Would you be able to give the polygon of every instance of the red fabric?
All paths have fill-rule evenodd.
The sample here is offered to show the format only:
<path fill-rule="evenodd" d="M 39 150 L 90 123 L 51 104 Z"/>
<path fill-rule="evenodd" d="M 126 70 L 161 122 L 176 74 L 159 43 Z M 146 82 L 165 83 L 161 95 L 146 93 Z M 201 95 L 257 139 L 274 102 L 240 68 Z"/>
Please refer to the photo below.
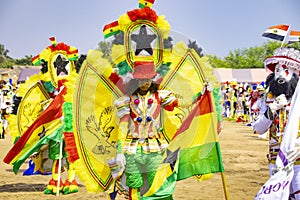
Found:
<path fill-rule="evenodd" d="M 72 132 L 66 132 L 62 133 L 64 134 L 65 148 L 65 149 L 68 154 L 68 160 L 70 163 L 74 163 L 75 161 L 79 159 L 79 157 L 76 144 L 74 136 Z"/>
<path fill-rule="evenodd" d="M 119 25 L 118 22 L 119 21 L 115 21 L 111 23 L 104 26 L 103 31 L 104 31 L 111 28 L 115 27 Z"/>
<path fill-rule="evenodd" d="M 184 121 L 181 126 L 175 134 L 172 139 L 172 140 L 179 135 L 188 129 L 194 117 L 202 115 L 213 112 L 213 106 L 210 92 L 206 90 L 204 94 L 202 95 L 200 100 L 197 103 L 196 107 L 192 110 L 188 116 Z"/>
<path fill-rule="evenodd" d="M 113 73 L 109 76 L 109 79 L 123 92 L 125 91 L 124 84 L 122 78 L 115 72 Z"/>
<path fill-rule="evenodd" d="M 22 135 L 20 138 L 11 149 L 3 160 L 4 162 L 9 164 L 22 150 L 31 136 L 34 131 L 43 124 L 45 124 L 57 119 L 61 117 L 62 115 L 62 106 L 64 102 L 64 94 L 66 94 L 66 88 L 64 88 L 61 92 L 50 104 L 47 108 L 35 121 Z"/>
<path fill-rule="evenodd" d="M 178 100 L 176 99 L 175 101 L 168 105 L 163 108 L 168 111 L 173 111 L 175 107 L 178 107 Z"/>
<path fill-rule="evenodd" d="M 156 74 L 154 67 L 154 62 L 152 62 L 138 61 L 134 63 L 134 70 L 133 77 L 136 79 L 148 79 L 153 78 Z"/>
<path fill-rule="evenodd" d="M 129 16 L 130 20 L 134 22 L 138 20 L 148 20 L 154 22 L 155 24 L 158 18 L 158 17 L 155 11 L 148 7 L 145 7 L 141 9 L 135 9 L 131 11 L 128 11 L 127 14 Z"/>

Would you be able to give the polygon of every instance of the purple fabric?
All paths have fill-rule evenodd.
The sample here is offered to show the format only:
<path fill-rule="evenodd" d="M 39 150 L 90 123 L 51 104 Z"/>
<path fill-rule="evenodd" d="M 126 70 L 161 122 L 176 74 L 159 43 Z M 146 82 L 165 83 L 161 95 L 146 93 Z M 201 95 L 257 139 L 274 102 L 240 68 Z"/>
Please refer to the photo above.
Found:
<path fill-rule="evenodd" d="M 288 160 L 287 159 L 281 150 L 281 148 L 278 153 L 278 154 L 281 159 L 283 163 L 284 167 L 288 164 Z"/>

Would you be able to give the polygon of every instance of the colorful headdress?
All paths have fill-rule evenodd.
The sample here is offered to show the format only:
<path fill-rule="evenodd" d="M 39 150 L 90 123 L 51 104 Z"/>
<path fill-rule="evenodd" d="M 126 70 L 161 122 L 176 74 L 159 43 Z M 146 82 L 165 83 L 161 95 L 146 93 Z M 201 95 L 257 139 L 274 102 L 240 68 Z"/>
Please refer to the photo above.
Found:
<path fill-rule="evenodd" d="M 299 72 L 300 70 L 300 51 L 296 49 L 292 48 L 280 47 L 274 51 L 274 55 L 272 57 L 268 58 L 264 61 L 265 68 L 273 72 L 274 72 L 275 67 L 278 63 L 283 64 L 292 69 Z"/>
<path fill-rule="evenodd" d="M 67 76 L 75 69 L 74 60 L 75 62 L 78 58 L 78 49 L 72 46 L 70 46 L 62 42 L 57 44 L 56 41 L 55 37 L 50 37 L 52 38 L 49 38 L 52 44 L 46 48 L 39 54 L 36 56 L 32 58 L 32 63 L 36 66 L 41 64 L 46 63 L 47 67 L 47 72 L 49 72 L 49 74 L 50 80 L 54 87 L 58 87 L 58 80 Z"/>
<path fill-rule="evenodd" d="M 166 42 L 168 38 L 170 27 L 169 23 L 166 21 L 164 16 L 158 16 L 155 11 L 150 8 L 154 4 L 154 0 L 139 0 L 139 7 L 141 8 L 129 11 L 123 15 L 116 21 L 104 26 L 103 32 L 106 39 L 115 36 L 115 39 L 111 42 L 113 43 L 112 50 L 112 59 L 118 70 L 118 75 L 123 76 L 131 74 L 133 78 L 139 79 L 146 78 L 154 78 L 155 75 L 162 76 L 165 74 L 170 64 L 164 59 L 167 53 L 166 51 L 167 47 Z"/>

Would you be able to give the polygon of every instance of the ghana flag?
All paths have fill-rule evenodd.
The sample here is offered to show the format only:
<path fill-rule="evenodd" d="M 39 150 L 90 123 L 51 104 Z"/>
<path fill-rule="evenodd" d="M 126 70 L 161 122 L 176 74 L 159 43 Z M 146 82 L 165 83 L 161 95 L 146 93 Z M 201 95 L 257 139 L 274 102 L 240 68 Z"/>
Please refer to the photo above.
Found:
<path fill-rule="evenodd" d="M 121 32 L 120 29 L 118 21 L 115 21 L 109 24 L 105 25 L 103 29 L 104 37 L 106 39 L 112 36 L 120 33 Z"/>
<path fill-rule="evenodd" d="M 210 92 L 206 90 L 197 102 L 195 106 L 192 110 L 189 115 L 175 134 L 166 151 L 163 159 L 156 173 L 153 183 L 148 191 L 144 194 L 143 199 L 171 199 L 175 188 L 176 181 L 182 180 L 197 175 L 201 175 L 219 172 L 224 172 L 220 148 L 217 131 L 217 117 L 213 107 L 212 97 Z"/>
<path fill-rule="evenodd" d="M 155 0 L 139 0 L 139 8 L 142 8 L 147 7 L 152 8 L 153 4 L 154 4 Z"/>
<path fill-rule="evenodd" d="M 61 119 L 63 115 L 62 108 L 64 101 L 64 96 L 66 89 L 65 87 L 54 100 L 50 104 L 46 109 L 32 124 L 23 134 L 14 145 L 7 154 L 3 161 L 8 164 L 12 164 L 14 173 L 17 173 L 20 167 L 24 162 L 28 158 L 34 153 L 39 151 L 42 145 L 48 144 L 50 140 L 60 142 L 62 139 L 62 135 L 63 125 Z"/>

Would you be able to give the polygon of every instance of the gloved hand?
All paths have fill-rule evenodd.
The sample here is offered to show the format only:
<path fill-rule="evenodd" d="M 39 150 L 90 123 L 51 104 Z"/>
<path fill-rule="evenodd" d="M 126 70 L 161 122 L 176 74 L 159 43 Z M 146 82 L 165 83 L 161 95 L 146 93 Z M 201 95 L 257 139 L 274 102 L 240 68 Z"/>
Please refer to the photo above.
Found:
<path fill-rule="evenodd" d="M 287 100 L 284 94 L 282 94 L 277 97 L 276 98 L 274 101 L 275 102 L 270 103 L 269 106 L 272 112 L 273 113 L 274 113 L 278 110 L 282 108 L 288 104 Z"/>
<path fill-rule="evenodd" d="M 206 90 L 211 92 L 213 89 L 212 84 L 207 80 L 205 83 L 203 88 L 201 92 L 202 96 L 204 94 Z"/>
<path fill-rule="evenodd" d="M 116 157 L 116 161 L 117 165 L 123 167 L 121 168 L 125 168 L 126 163 L 126 159 L 123 153 L 118 153 Z"/>
<path fill-rule="evenodd" d="M 300 159 L 300 138 L 297 138 L 296 140 L 294 149 L 286 153 L 288 154 L 287 156 L 287 160 L 288 158 L 289 163 L 294 163 L 299 157 Z"/>

